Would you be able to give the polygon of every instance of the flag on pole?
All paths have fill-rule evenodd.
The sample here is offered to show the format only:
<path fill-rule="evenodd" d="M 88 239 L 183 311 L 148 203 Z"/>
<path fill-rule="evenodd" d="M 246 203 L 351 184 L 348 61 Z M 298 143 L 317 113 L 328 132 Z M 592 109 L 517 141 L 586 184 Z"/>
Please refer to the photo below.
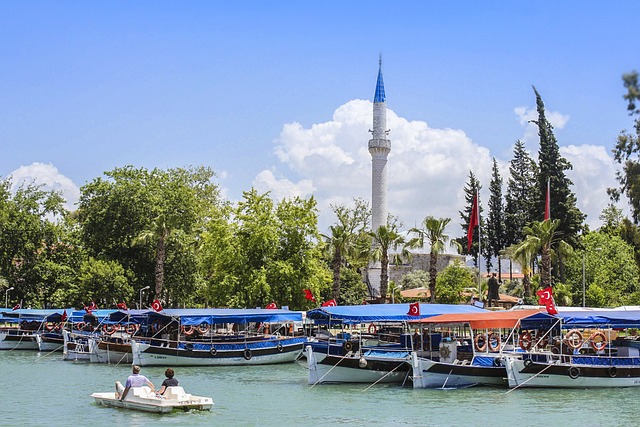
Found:
<path fill-rule="evenodd" d="M 305 299 L 310 300 L 314 302 L 316 302 L 316 300 L 312 293 L 309 289 L 304 289 L 303 291 L 305 295 Z"/>
<path fill-rule="evenodd" d="M 15 305 L 12 310 L 13 311 L 21 309 L 22 305 L 22 299 L 21 302 Z"/>
<path fill-rule="evenodd" d="M 420 309 L 419 302 L 417 302 L 409 304 L 409 310 L 407 314 L 407 315 L 414 316 L 420 316 Z"/>
<path fill-rule="evenodd" d="M 322 307 L 326 307 L 337 306 L 337 303 L 335 299 L 332 299 L 322 303 L 321 305 Z"/>
<path fill-rule="evenodd" d="M 468 243 L 468 247 L 467 251 L 470 252 L 473 240 L 473 233 L 476 226 L 479 226 L 479 219 L 478 200 L 478 196 L 477 192 L 474 196 L 473 204 L 471 214 L 469 221 L 468 233 L 467 235 Z"/>
<path fill-rule="evenodd" d="M 155 299 L 152 303 L 151 307 L 154 311 L 159 312 L 163 310 L 163 308 L 159 300 L 157 299 Z"/>
<path fill-rule="evenodd" d="M 276 309 L 278 308 L 276 303 L 274 302 L 273 302 L 269 304 L 264 308 L 269 309 Z"/>
<path fill-rule="evenodd" d="M 68 316 L 67 315 L 66 309 L 64 309 L 64 310 L 61 317 L 61 321 L 64 322 L 66 321 Z"/>
<path fill-rule="evenodd" d="M 117 303 L 116 305 L 118 309 L 123 310 L 128 310 L 128 309 L 125 302 L 120 302 L 122 303 Z"/>
<path fill-rule="evenodd" d="M 550 219 L 550 179 L 548 179 L 547 184 L 546 196 L 545 201 L 545 210 L 544 219 L 545 221 Z"/>
<path fill-rule="evenodd" d="M 554 299 L 552 294 L 552 290 L 551 286 L 549 286 L 536 292 L 539 298 L 539 304 L 545 306 L 548 313 L 554 315 L 559 313 L 556 308 Z"/>

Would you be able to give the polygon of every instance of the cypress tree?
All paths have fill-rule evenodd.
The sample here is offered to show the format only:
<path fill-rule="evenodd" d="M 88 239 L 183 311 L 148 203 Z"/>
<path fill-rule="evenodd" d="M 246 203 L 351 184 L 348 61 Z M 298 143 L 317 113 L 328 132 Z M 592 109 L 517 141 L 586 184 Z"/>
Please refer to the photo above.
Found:
<path fill-rule="evenodd" d="M 505 236 L 504 211 L 504 206 L 502 192 L 502 187 L 503 181 L 500 175 L 497 162 L 493 157 L 492 179 L 491 177 L 490 187 L 489 210 L 487 224 L 487 271 L 489 271 L 491 266 L 491 259 L 497 256 L 499 277 L 501 277 L 500 251 L 504 248 Z"/>
<path fill-rule="evenodd" d="M 468 244 L 468 229 L 475 195 L 478 194 L 481 188 L 479 181 L 475 176 L 472 171 L 469 171 L 469 176 L 468 181 L 465 185 L 464 189 L 465 195 L 465 207 L 463 211 L 459 211 L 460 217 L 462 221 L 461 225 L 464 233 L 462 237 L 457 240 L 463 248 L 462 253 L 466 255 L 472 255 L 475 266 L 479 267 L 478 250 L 478 238 L 479 228 L 484 229 L 484 222 L 482 212 L 482 206 L 480 202 L 480 198 L 478 195 L 479 221 L 480 227 L 474 228 L 471 250 L 467 252 Z M 482 236 L 482 248 L 484 252 L 486 246 L 486 237 Z"/>
<path fill-rule="evenodd" d="M 527 152 L 522 141 L 517 140 L 514 149 L 513 159 L 511 160 L 509 168 L 510 176 L 508 180 L 505 201 L 505 213 L 504 217 L 505 229 L 505 240 L 504 245 L 509 246 L 522 241 L 524 237 L 522 229 L 534 220 L 533 214 L 537 207 L 537 187 L 536 180 L 538 172 L 536 163 Z"/>

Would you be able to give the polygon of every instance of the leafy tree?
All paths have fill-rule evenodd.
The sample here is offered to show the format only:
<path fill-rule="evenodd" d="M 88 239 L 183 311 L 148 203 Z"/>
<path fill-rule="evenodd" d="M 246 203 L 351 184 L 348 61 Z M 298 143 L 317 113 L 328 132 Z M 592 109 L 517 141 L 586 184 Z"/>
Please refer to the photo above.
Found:
<path fill-rule="evenodd" d="M 578 234 L 582 229 L 585 218 L 584 214 L 577 208 L 575 195 L 570 188 L 574 183 L 566 176 L 566 171 L 572 169 L 572 165 L 560 155 L 559 147 L 553 132 L 553 127 L 546 117 L 544 104 L 540 95 L 534 87 L 538 115 L 538 119 L 531 121 L 537 125 L 540 143 L 540 149 L 538 153 L 538 168 L 539 166 L 537 200 L 538 218 L 543 219 L 544 215 L 548 182 L 550 190 L 550 198 L 551 218 L 560 219 L 557 229 L 565 241 L 573 246 L 577 245 Z M 562 282 L 562 267 L 561 258 L 559 258 L 560 264 L 559 276 Z"/>
<path fill-rule="evenodd" d="M 638 224 L 640 216 L 640 162 L 638 156 L 640 152 L 640 108 L 637 108 L 637 103 L 640 98 L 640 87 L 638 83 L 638 71 L 633 71 L 623 75 L 622 78 L 627 92 L 624 96 L 624 100 L 628 101 L 627 109 L 630 116 L 637 116 L 634 120 L 634 128 L 635 134 L 622 130 L 618 136 L 616 145 L 613 151 L 615 161 L 622 165 L 622 171 L 617 171 L 616 176 L 620 186 L 619 188 L 611 188 L 607 191 L 614 201 L 619 201 L 622 194 L 626 195 L 631 206 L 633 220 L 634 224 Z"/>
<path fill-rule="evenodd" d="M 474 276 L 471 270 L 463 265 L 458 259 L 454 263 L 448 266 L 438 275 L 437 280 L 438 295 L 437 302 L 445 304 L 458 304 L 465 301 L 466 298 L 462 294 L 465 289 L 474 287 Z"/>
<path fill-rule="evenodd" d="M 445 233 L 445 229 L 451 220 L 450 218 L 443 218 L 437 219 L 428 215 L 422 222 L 422 228 L 413 228 L 409 231 L 418 236 L 409 242 L 409 247 L 419 247 L 421 248 L 425 246 L 425 241 L 429 243 L 430 249 L 429 276 L 430 302 L 435 304 L 436 298 L 436 292 L 437 262 L 438 254 L 444 252 L 446 244 L 449 242 L 449 236 Z M 451 242 L 460 250 L 459 242 L 453 241 Z"/>
<path fill-rule="evenodd" d="M 90 258 L 81 264 L 77 278 L 77 282 L 68 288 L 56 295 L 58 304 L 65 306 L 69 304 L 76 306 L 81 306 L 87 304 L 91 301 L 95 301 L 99 307 L 113 307 L 120 302 L 128 302 L 130 307 L 135 307 L 136 302 L 133 287 L 129 284 L 129 280 L 123 267 L 117 261 L 104 261 Z"/>
<path fill-rule="evenodd" d="M 640 287 L 638 282 L 639 278 L 639 271 L 634 259 L 633 248 L 617 236 L 611 236 L 601 231 L 599 232 L 591 232 L 582 237 L 581 242 L 582 249 L 576 252 L 576 256 L 567 261 L 567 284 L 570 288 L 573 301 L 582 301 L 583 293 L 583 284 L 586 291 L 586 305 L 595 307 L 616 306 L 634 304 L 638 299 Z M 584 266 L 584 283 L 583 280 L 583 264 Z"/>
<path fill-rule="evenodd" d="M 499 276 L 501 277 L 500 251 L 504 248 L 506 239 L 505 232 L 504 210 L 502 192 L 502 179 L 500 175 L 496 158 L 493 159 L 492 176 L 490 187 L 489 210 L 487 224 L 487 251 L 489 255 L 487 258 L 487 272 L 491 267 L 491 257 L 498 257 L 498 266 Z"/>
<path fill-rule="evenodd" d="M 400 280 L 400 284 L 403 290 L 418 288 L 425 288 L 429 286 L 429 282 L 430 276 L 428 272 L 424 270 L 415 270 L 402 276 Z"/>
<path fill-rule="evenodd" d="M 394 264 L 398 264 L 402 262 L 402 258 L 408 258 L 410 255 L 405 245 L 406 242 L 404 236 L 402 236 L 394 225 L 387 226 L 383 225 L 378 228 L 375 232 L 368 233 L 372 239 L 374 244 L 372 256 L 373 260 L 381 262 L 380 287 L 381 301 L 386 301 L 388 282 L 389 250 L 394 250 Z M 400 253 L 396 250 L 402 246 L 402 250 Z"/>

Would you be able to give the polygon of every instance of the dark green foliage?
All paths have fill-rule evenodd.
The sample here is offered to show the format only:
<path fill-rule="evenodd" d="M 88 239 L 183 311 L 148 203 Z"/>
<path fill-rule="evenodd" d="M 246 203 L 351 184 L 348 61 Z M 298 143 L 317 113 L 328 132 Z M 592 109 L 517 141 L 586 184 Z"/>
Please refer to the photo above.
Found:
<path fill-rule="evenodd" d="M 536 183 L 537 171 L 537 166 L 534 161 L 525 150 L 524 143 L 519 140 L 515 143 L 513 158 L 510 163 L 510 175 L 507 186 L 507 190 L 505 200 L 505 213 L 504 217 L 505 229 L 505 247 L 520 242 L 524 238 L 523 231 L 524 227 L 534 220 L 533 214 L 538 196 Z"/>
<path fill-rule="evenodd" d="M 482 187 L 472 171 L 469 171 L 469 176 L 468 180 L 465 184 L 464 190 L 465 194 L 465 207 L 463 211 L 459 211 L 461 222 L 461 226 L 463 230 L 463 236 L 457 240 L 462 249 L 462 254 L 467 255 L 472 255 L 474 261 L 474 265 L 478 266 L 478 239 L 479 227 L 475 227 L 473 231 L 473 237 L 471 250 L 467 252 L 468 246 L 468 241 L 467 239 L 469 223 L 472 211 L 473 203 L 475 195 L 478 194 Z M 482 213 L 483 210 L 480 196 L 478 201 L 479 211 L 479 218 L 480 228 L 484 229 L 484 221 Z M 484 251 L 487 245 L 485 233 L 482 233 L 482 250 Z"/>
<path fill-rule="evenodd" d="M 490 184 L 489 212 L 487 222 L 487 246 L 486 251 L 487 255 L 487 271 L 491 270 L 491 257 L 500 257 L 500 252 L 505 246 L 506 237 L 505 232 L 504 207 L 502 193 L 502 179 L 500 175 L 496 158 L 493 159 L 492 176 Z M 498 261 L 498 269 L 501 271 L 500 263 Z"/>

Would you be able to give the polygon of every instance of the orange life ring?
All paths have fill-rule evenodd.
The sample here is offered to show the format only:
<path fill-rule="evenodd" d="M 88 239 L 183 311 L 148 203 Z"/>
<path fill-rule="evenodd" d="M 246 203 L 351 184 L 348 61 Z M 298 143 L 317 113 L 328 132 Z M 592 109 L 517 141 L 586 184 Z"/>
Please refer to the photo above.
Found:
<path fill-rule="evenodd" d="M 584 341 L 581 333 L 576 329 L 571 329 L 564 337 L 564 341 L 567 346 L 573 349 L 577 349 L 581 347 Z"/>
<path fill-rule="evenodd" d="M 475 336 L 474 341 L 474 345 L 476 350 L 482 352 L 487 348 L 487 340 L 486 338 L 483 334 L 479 333 Z M 482 342 L 482 344 L 479 343 Z"/>
<path fill-rule="evenodd" d="M 589 338 L 590 343 L 593 350 L 597 352 L 602 351 L 606 348 L 607 344 L 607 342 L 606 337 L 604 333 L 600 331 L 595 331 Z M 599 337 L 602 339 L 600 341 L 596 341 L 597 340 L 595 339 Z"/>
<path fill-rule="evenodd" d="M 103 332 L 108 335 L 112 335 L 117 329 L 118 328 L 114 325 L 110 324 L 104 324 L 102 330 L 103 328 Z"/>
<path fill-rule="evenodd" d="M 208 333 L 210 329 L 210 325 L 209 325 L 205 323 L 201 323 L 197 328 L 198 332 L 202 335 L 204 335 Z"/>
<path fill-rule="evenodd" d="M 48 331 L 52 331 L 54 329 L 55 325 L 55 323 L 53 322 L 46 322 L 45 325 L 45 329 Z"/>
<path fill-rule="evenodd" d="M 195 330 L 195 328 L 191 325 L 184 325 L 180 327 L 185 335 L 190 336 L 194 334 Z"/>
<path fill-rule="evenodd" d="M 127 324 L 124 328 L 126 332 L 130 335 L 131 335 L 135 334 L 138 330 L 138 325 L 136 324 L 130 323 L 132 324 Z"/>
<path fill-rule="evenodd" d="M 489 333 L 487 342 L 490 351 L 498 351 L 500 347 L 501 342 L 500 335 L 499 333 L 492 332 L 490 333 Z"/>
<path fill-rule="evenodd" d="M 83 322 L 79 322 L 75 324 L 76 330 L 80 330 L 79 331 L 84 329 L 85 325 L 85 323 Z"/>
<path fill-rule="evenodd" d="M 525 331 L 521 333 L 519 338 L 520 346 L 522 350 L 527 351 L 531 348 L 533 341 L 531 334 L 527 331 Z"/>
<path fill-rule="evenodd" d="M 371 334 L 376 334 L 377 332 L 377 326 L 375 324 L 371 323 L 368 328 L 368 332 Z"/>

